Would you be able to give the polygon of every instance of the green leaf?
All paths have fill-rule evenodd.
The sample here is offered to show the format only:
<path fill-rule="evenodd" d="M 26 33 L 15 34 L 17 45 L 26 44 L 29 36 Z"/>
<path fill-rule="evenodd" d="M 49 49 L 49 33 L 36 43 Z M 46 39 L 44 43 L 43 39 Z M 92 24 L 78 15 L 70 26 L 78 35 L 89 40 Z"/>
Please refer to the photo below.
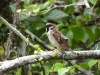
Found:
<path fill-rule="evenodd" d="M 68 41 L 68 45 L 71 46 L 72 46 L 73 34 L 71 30 L 69 28 L 69 30 L 66 35 L 66 38 L 67 36 L 69 40 Z"/>
<path fill-rule="evenodd" d="M 86 43 L 86 42 L 89 38 L 87 33 L 85 32 L 85 28 L 83 28 L 85 33 L 85 35 L 82 41 L 82 42 Z"/>
<path fill-rule="evenodd" d="M 70 68 L 81 68 L 80 65 L 75 65 Z"/>
<path fill-rule="evenodd" d="M 69 30 L 66 35 L 66 37 L 68 37 L 71 41 L 73 38 L 73 32 L 70 30 Z"/>
<path fill-rule="evenodd" d="M 95 5 L 96 4 L 98 0 L 90 0 L 88 1 Z"/>
<path fill-rule="evenodd" d="M 92 42 L 93 41 L 95 40 L 94 35 L 91 28 L 89 27 L 85 27 L 85 30 L 88 35 L 88 36 Z"/>
<path fill-rule="evenodd" d="M 63 75 L 70 70 L 70 67 L 66 68 L 62 68 L 58 70 L 58 75 Z"/>
<path fill-rule="evenodd" d="M 97 60 L 92 60 L 88 62 L 88 64 L 90 68 L 96 64 L 97 62 Z"/>
<path fill-rule="evenodd" d="M 75 7 L 71 6 L 69 8 L 68 6 L 69 13 L 72 14 L 74 13 L 74 8 Z"/>
<path fill-rule="evenodd" d="M 30 0 L 24 0 L 24 2 L 27 6 L 30 2 Z"/>
<path fill-rule="evenodd" d="M 97 26 L 95 30 L 95 39 L 98 39 L 100 36 L 100 30 Z"/>
<path fill-rule="evenodd" d="M 52 70 L 57 71 L 61 68 L 65 67 L 64 66 L 63 64 L 59 63 L 55 63 L 50 70 L 52 73 Z"/>
<path fill-rule="evenodd" d="M 16 75 L 21 75 L 21 73 L 22 69 L 20 68 L 19 67 L 16 73 Z"/>
<path fill-rule="evenodd" d="M 71 29 L 73 33 L 73 36 L 75 40 L 80 41 L 84 38 L 84 30 L 81 28 L 77 26 L 78 27 L 75 27 Z"/>
<path fill-rule="evenodd" d="M 86 22 L 87 21 L 91 21 L 91 16 L 87 14 L 88 15 L 85 15 Z"/>
<path fill-rule="evenodd" d="M 10 5 L 10 7 L 13 13 L 14 11 L 15 13 L 16 7 L 15 3 L 14 3 Z"/>
<path fill-rule="evenodd" d="M 78 16 L 77 15 L 76 20 L 82 20 L 82 16 Z"/>
<path fill-rule="evenodd" d="M 84 11 L 83 15 L 89 14 L 91 10 L 92 9 L 85 8 Z"/>
<path fill-rule="evenodd" d="M 79 64 L 82 68 L 89 68 L 89 65 L 86 63 L 83 63 Z"/>
<path fill-rule="evenodd" d="M 67 14 L 62 11 L 58 10 L 54 10 L 52 11 L 48 14 L 47 15 L 45 18 L 48 19 L 57 19 L 68 16 Z"/>

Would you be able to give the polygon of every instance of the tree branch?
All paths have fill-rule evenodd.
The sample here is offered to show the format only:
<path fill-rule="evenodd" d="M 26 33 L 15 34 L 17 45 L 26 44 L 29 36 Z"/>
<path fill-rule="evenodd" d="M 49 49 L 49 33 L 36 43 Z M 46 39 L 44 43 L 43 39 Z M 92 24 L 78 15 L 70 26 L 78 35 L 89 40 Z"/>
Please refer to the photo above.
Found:
<path fill-rule="evenodd" d="M 28 34 L 32 39 L 33 40 L 34 40 L 39 44 L 45 48 L 49 50 L 51 50 L 53 48 L 51 47 L 44 42 L 32 33 L 28 30 L 26 28 L 25 33 Z"/>
<path fill-rule="evenodd" d="M 58 59 L 63 59 L 67 60 L 80 59 L 78 60 L 82 59 L 80 60 L 85 59 L 100 59 L 100 50 L 92 50 L 88 51 L 84 50 L 86 51 L 73 51 L 77 54 L 76 55 L 72 55 L 74 54 L 69 51 L 59 52 L 57 52 L 57 54 L 54 58 L 53 53 L 55 52 L 51 51 L 46 52 L 42 51 L 41 51 L 37 54 L 39 55 L 33 55 L 20 57 L 13 60 L 7 61 L 2 62 L 1 66 L 0 67 L 0 75 L 6 72 L 7 71 L 11 70 L 12 69 L 20 67 L 24 65 L 31 64 L 32 63 L 39 62 L 39 58 L 42 57 L 43 59 L 43 60 Z"/>
<path fill-rule="evenodd" d="M 29 39 L 28 41 L 25 36 L 20 33 L 17 29 L 12 26 L 11 27 L 11 23 L 10 25 L 1 15 L 0 18 L 5 25 L 12 31 L 14 32 L 12 33 L 15 33 L 17 35 L 23 40 L 31 47 L 33 48 L 33 45 L 30 41 L 29 43 Z"/>

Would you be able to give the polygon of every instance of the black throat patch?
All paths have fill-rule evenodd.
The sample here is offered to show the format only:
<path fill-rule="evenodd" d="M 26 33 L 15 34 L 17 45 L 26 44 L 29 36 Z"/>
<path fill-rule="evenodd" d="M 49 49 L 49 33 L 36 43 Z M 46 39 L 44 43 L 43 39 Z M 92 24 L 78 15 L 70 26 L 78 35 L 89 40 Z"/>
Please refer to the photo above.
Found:
<path fill-rule="evenodd" d="M 46 25 L 46 32 L 48 32 L 50 28 L 51 27 L 53 26 L 51 25 Z M 52 29 L 54 28 L 51 28 Z"/>

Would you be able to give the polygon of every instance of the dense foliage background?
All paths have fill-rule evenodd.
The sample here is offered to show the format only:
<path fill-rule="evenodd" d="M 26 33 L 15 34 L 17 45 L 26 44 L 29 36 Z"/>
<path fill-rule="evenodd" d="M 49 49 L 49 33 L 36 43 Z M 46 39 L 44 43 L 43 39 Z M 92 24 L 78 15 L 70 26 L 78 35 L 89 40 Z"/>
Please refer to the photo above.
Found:
<path fill-rule="evenodd" d="M 40 43 L 35 40 L 36 39 L 33 40 L 31 36 L 26 32 L 25 31 L 26 29 L 33 33 L 36 36 L 51 47 L 50 48 L 54 49 L 54 48 L 50 43 L 46 35 L 45 26 L 46 23 L 49 22 L 55 23 L 57 29 L 67 37 L 69 38 L 68 45 L 74 50 L 79 50 L 77 51 L 84 50 L 93 50 L 100 49 L 99 40 L 100 42 L 100 0 L 54 0 L 15 0 L 17 1 L 9 0 L 1 0 L 0 5 L 0 15 L 6 19 L 9 23 L 20 31 L 34 46 L 35 50 L 34 52 L 24 41 L 23 42 L 20 38 L 7 28 L 1 20 L 0 21 L 0 60 L 3 61 L 7 59 L 12 60 L 17 57 L 21 56 L 32 55 L 37 54 L 38 51 L 42 49 L 44 51 L 48 51 L 49 49 L 44 46 Z M 95 75 L 99 75 L 100 73 L 99 68 L 100 70 L 99 60 L 91 60 L 93 59 L 80 60 L 82 59 L 69 61 L 67 60 L 51 60 L 53 59 L 49 60 L 43 61 L 37 63 L 29 64 L 31 65 L 26 65 L 22 67 L 12 70 L 11 70 L 6 74 L 9 75 L 55 75 L 85 75 L 85 72 L 82 72 L 78 69 L 76 68 L 82 68 L 90 72 Z M 78 64 L 72 64 L 69 62 L 73 62 Z"/>

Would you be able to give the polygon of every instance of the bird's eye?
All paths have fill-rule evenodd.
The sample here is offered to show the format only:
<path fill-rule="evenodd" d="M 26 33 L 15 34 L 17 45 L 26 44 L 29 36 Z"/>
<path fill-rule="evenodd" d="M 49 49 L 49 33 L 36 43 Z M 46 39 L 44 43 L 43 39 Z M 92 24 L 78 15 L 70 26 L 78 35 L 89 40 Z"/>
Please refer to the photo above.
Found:
<path fill-rule="evenodd" d="M 51 28 L 52 31 L 54 28 Z"/>

